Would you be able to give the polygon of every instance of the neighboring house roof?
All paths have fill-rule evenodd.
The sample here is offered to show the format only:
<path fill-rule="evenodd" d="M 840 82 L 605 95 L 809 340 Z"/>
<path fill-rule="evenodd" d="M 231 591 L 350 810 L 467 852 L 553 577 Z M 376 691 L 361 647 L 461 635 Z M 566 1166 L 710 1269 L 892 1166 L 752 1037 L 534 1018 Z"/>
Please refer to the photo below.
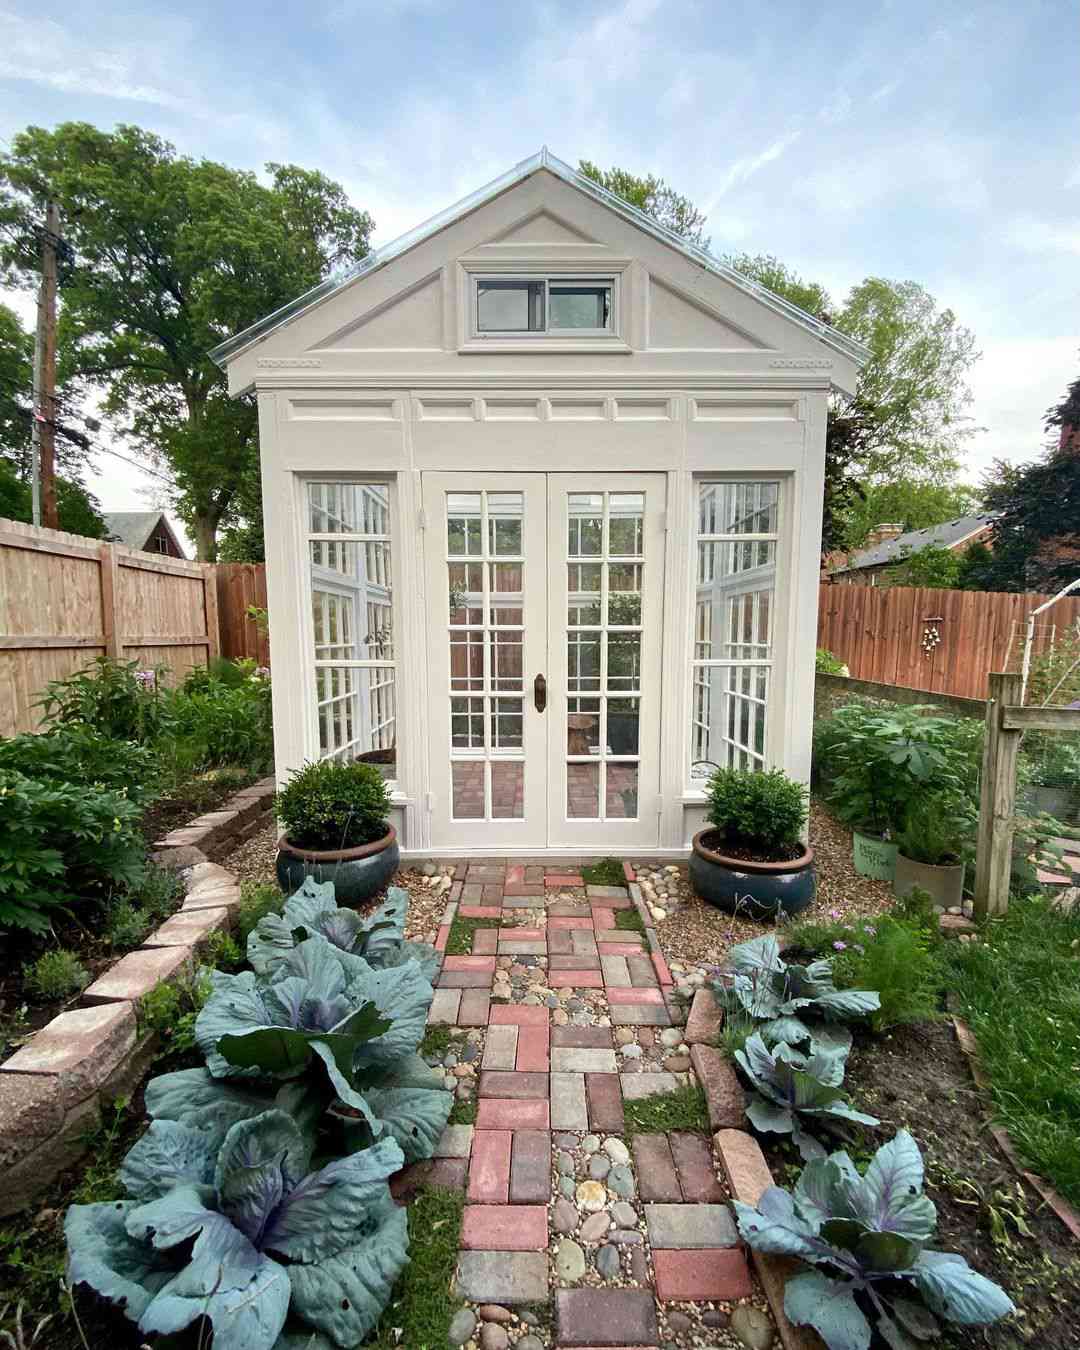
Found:
<path fill-rule="evenodd" d="M 357 279 L 370 273 L 537 172 L 545 170 L 598 201 L 639 227 L 811 333 L 816 339 L 861 364 L 869 358 L 868 348 L 710 255 L 707 251 L 667 229 L 653 218 L 607 190 L 550 153 L 545 146 L 540 151 L 466 197 L 395 240 L 371 252 L 357 262 L 332 273 L 326 280 L 241 332 L 221 342 L 209 354 L 223 368 L 233 356 Z"/>
<path fill-rule="evenodd" d="M 186 554 L 163 511 L 144 512 L 103 512 L 107 538 L 136 550 L 143 550 L 160 525 L 175 546 L 175 556 L 184 559 Z"/>
<path fill-rule="evenodd" d="M 952 549 L 987 528 L 996 517 L 991 512 L 959 518 L 923 529 L 908 532 L 851 555 L 846 566 L 835 569 L 835 572 L 855 571 L 897 562 L 930 546 Z"/>

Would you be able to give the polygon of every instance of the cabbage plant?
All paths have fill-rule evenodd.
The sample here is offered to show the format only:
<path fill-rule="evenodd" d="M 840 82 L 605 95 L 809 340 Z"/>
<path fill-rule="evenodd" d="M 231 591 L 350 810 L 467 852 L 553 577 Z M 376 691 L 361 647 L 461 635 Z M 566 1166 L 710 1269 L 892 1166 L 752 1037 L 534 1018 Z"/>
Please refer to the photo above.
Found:
<path fill-rule="evenodd" d="M 924 1169 L 920 1151 L 909 1133 L 902 1131 L 880 1148 L 862 1176 L 844 1151 L 807 1164 L 792 1192 L 772 1186 L 763 1193 L 757 1207 L 733 1201 L 740 1233 L 749 1246 L 762 1252 L 796 1258 L 820 1269 L 806 1269 L 787 1279 L 783 1307 L 792 1323 L 813 1326 L 831 1350 L 869 1350 L 874 1329 L 892 1350 L 917 1350 L 917 1343 L 934 1339 L 941 1331 L 939 1319 L 964 1325 L 984 1325 L 1015 1311 L 1012 1302 L 1000 1287 L 971 1269 L 961 1256 L 928 1248 L 938 1220 L 933 1202 L 923 1193 Z"/>
<path fill-rule="evenodd" d="M 352 909 L 336 907 L 334 883 L 318 883 L 309 878 L 286 902 L 281 915 L 272 914 L 264 916 L 249 935 L 247 949 L 248 960 L 257 975 L 270 975 L 299 942 L 313 935 L 321 935 L 334 946 L 348 953 L 363 957 L 372 967 L 383 968 L 417 961 L 427 981 L 434 982 L 439 956 L 430 944 L 404 940 L 404 930 L 409 894 L 400 887 L 389 887 L 385 902 L 366 917 Z"/>
<path fill-rule="evenodd" d="M 120 1175 L 131 1199 L 70 1207 L 65 1222 L 70 1284 L 86 1286 L 120 1307 L 144 1335 L 177 1333 L 205 1316 L 212 1325 L 214 1350 L 285 1350 L 289 1347 L 354 1347 L 375 1327 L 407 1258 L 407 1216 L 392 1200 L 386 1179 L 402 1165 L 402 1151 L 391 1138 L 311 1172 L 311 1142 L 286 1112 L 274 1109 L 230 1125 L 219 1150 L 206 1133 L 174 1122 L 155 1121 L 126 1157 Z"/>
<path fill-rule="evenodd" d="M 735 975 L 713 982 L 712 989 L 720 1007 L 751 1017 L 766 1044 L 784 1043 L 797 1046 L 809 1041 L 810 1053 L 835 1053 L 851 1049 L 851 1030 L 834 1024 L 879 1010 L 881 997 L 875 991 L 837 990 L 832 979 L 831 961 L 822 959 L 805 966 L 783 961 L 776 936 L 767 935 L 732 947 L 728 957 Z"/>
<path fill-rule="evenodd" d="M 225 1119 L 239 1119 L 275 1104 L 285 1107 L 311 1128 L 332 1104 L 338 1117 L 350 1126 L 349 1138 L 354 1148 L 388 1134 L 398 1142 L 408 1162 L 430 1157 L 446 1123 L 453 1101 L 442 1080 L 417 1054 L 434 991 L 415 961 L 379 970 L 314 934 L 292 948 L 268 975 L 211 973 L 213 992 L 196 1019 L 195 1035 L 208 1069 L 181 1071 L 150 1082 L 146 1097 L 149 1114 L 199 1128 L 214 1127 L 216 1111 Z"/>
<path fill-rule="evenodd" d="M 807 1132 L 804 1117 L 826 1126 L 841 1120 L 877 1126 L 878 1119 L 853 1109 L 840 1087 L 844 1077 L 846 1050 L 829 1052 L 820 1050 L 807 1056 L 785 1042 L 778 1042 L 771 1051 L 758 1033 L 747 1038 L 743 1049 L 735 1051 L 736 1060 L 757 1092 L 746 1105 L 746 1113 L 754 1127 L 762 1132 L 790 1133 L 804 1160 L 826 1157 L 826 1151 L 819 1141 Z"/>

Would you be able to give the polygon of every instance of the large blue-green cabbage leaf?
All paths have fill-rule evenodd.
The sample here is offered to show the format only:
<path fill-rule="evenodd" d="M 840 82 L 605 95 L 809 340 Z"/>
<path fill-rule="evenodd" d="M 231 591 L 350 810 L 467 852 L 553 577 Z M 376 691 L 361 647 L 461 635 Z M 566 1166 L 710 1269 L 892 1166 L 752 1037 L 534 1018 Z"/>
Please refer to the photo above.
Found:
<path fill-rule="evenodd" d="M 407 1221 L 390 1196 L 387 1178 L 403 1164 L 402 1150 L 391 1137 L 311 1172 L 311 1141 L 286 1112 L 274 1109 L 232 1124 L 215 1154 L 205 1131 L 156 1120 L 125 1161 L 122 1176 L 131 1200 L 70 1207 L 65 1224 L 71 1286 L 85 1285 L 122 1308 L 144 1334 L 179 1332 L 204 1316 L 212 1323 L 215 1350 L 273 1350 L 314 1341 L 314 1345 L 356 1346 L 374 1326 L 407 1259 Z M 167 1178 L 156 1174 L 155 1168 L 172 1157 Z"/>
<path fill-rule="evenodd" d="M 247 950 L 249 962 L 257 975 L 270 976 L 298 943 L 313 935 L 322 936 L 332 945 L 350 954 L 362 957 L 374 968 L 384 968 L 410 962 L 418 964 L 429 982 L 433 982 L 438 965 L 438 955 L 430 944 L 407 941 L 404 936 L 409 894 L 400 887 L 390 887 L 384 902 L 368 915 L 361 915 L 352 909 L 336 907 L 334 883 L 317 883 L 308 877 L 296 893 L 286 901 L 281 915 L 265 915 L 249 935 Z"/>
<path fill-rule="evenodd" d="M 844 1151 L 808 1163 L 792 1192 L 772 1186 L 763 1193 L 757 1207 L 733 1201 L 741 1235 L 750 1247 L 766 1253 L 795 1258 L 814 1268 L 804 1268 L 786 1281 L 784 1307 L 792 1323 L 813 1326 L 831 1350 L 870 1350 L 874 1325 L 887 1345 L 903 1350 L 939 1335 L 938 1318 L 964 1325 L 981 1325 L 997 1321 L 1015 1310 L 1002 1288 L 970 1268 L 961 1256 L 927 1248 L 936 1227 L 936 1209 L 923 1192 L 923 1160 L 911 1135 L 903 1130 L 879 1149 L 863 1175 Z M 905 1284 L 923 1300 L 896 1291 Z"/>

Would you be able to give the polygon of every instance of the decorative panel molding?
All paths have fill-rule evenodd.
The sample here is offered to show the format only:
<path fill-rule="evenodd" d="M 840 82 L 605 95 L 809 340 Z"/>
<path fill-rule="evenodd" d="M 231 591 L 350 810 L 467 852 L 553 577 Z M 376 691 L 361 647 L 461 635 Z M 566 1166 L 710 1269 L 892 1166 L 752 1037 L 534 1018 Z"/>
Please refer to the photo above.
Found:
<path fill-rule="evenodd" d="M 423 421 L 476 421 L 476 411 L 475 400 L 470 397 L 454 397 L 425 396 L 415 398 L 416 418 Z"/>
<path fill-rule="evenodd" d="M 673 420 L 672 400 L 668 398 L 620 397 L 615 400 L 615 420 L 620 421 L 668 421 Z"/>
<path fill-rule="evenodd" d="M 482 404 L 484 421 L 542 421 L 543 410 L 540 398 L 516 397 L 496 397 L 486 397 Z"/>
<path fill-rule="evenodd" d="M 698 398 L 693 400 L 691 418 L 697 421 L 787 421 L 798 420 L 798 403 L 794 400 L 751 400 Z"/>
<path fill-rule="evenodd" d="M 314 397 L 294 397 L 288 399 L 288 418 L 293 421 L 399 421 L 401 416 L 397 400 L 391 397 L 364 398 L 355 396 L 334 398 L 324 396 Z"/>
<path fill-rule="evenodd" d="M 601 396 L 594 398 L 586 396 L 572 397 L 554 396 L 549 399 L 550 417 L 552 421 L 603 421 L 609 418 L 608 400 Z"/>

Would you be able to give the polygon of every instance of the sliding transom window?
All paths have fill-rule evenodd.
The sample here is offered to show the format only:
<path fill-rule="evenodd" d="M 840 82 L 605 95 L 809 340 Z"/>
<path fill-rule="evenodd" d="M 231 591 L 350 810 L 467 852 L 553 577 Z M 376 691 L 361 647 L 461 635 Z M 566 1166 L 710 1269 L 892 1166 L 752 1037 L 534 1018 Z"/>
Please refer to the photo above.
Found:
<path fill-rule="evenodd" d="M 492 276 L 474 278 L 474 313 L 475 333 L 480 336 L 504 336 L 570 334 L 576 336 L 611 335 L 614 331 L 615 283 L 613 278 Z"/>
<path fill-rule="evenodd" d="M 775 480 L 733 481 L 698 481 L 690 752 L 692 782 L 699 787 L 715 767 L 751 769 L 766 768 L 769 691 L 774 655 L 775 597 L 779 524 L 779 485 Z"/>
<path fill-rule="evenodd" d="M 320 758 L 365 759 L 385 766 L 385 777 L 396 778 L 397 717 L 396 664 L 394 645 L 390 486 L 386 482 L 314 481 L 306 483 L 309 575 L 312 621 L 315 705 Z"/>

